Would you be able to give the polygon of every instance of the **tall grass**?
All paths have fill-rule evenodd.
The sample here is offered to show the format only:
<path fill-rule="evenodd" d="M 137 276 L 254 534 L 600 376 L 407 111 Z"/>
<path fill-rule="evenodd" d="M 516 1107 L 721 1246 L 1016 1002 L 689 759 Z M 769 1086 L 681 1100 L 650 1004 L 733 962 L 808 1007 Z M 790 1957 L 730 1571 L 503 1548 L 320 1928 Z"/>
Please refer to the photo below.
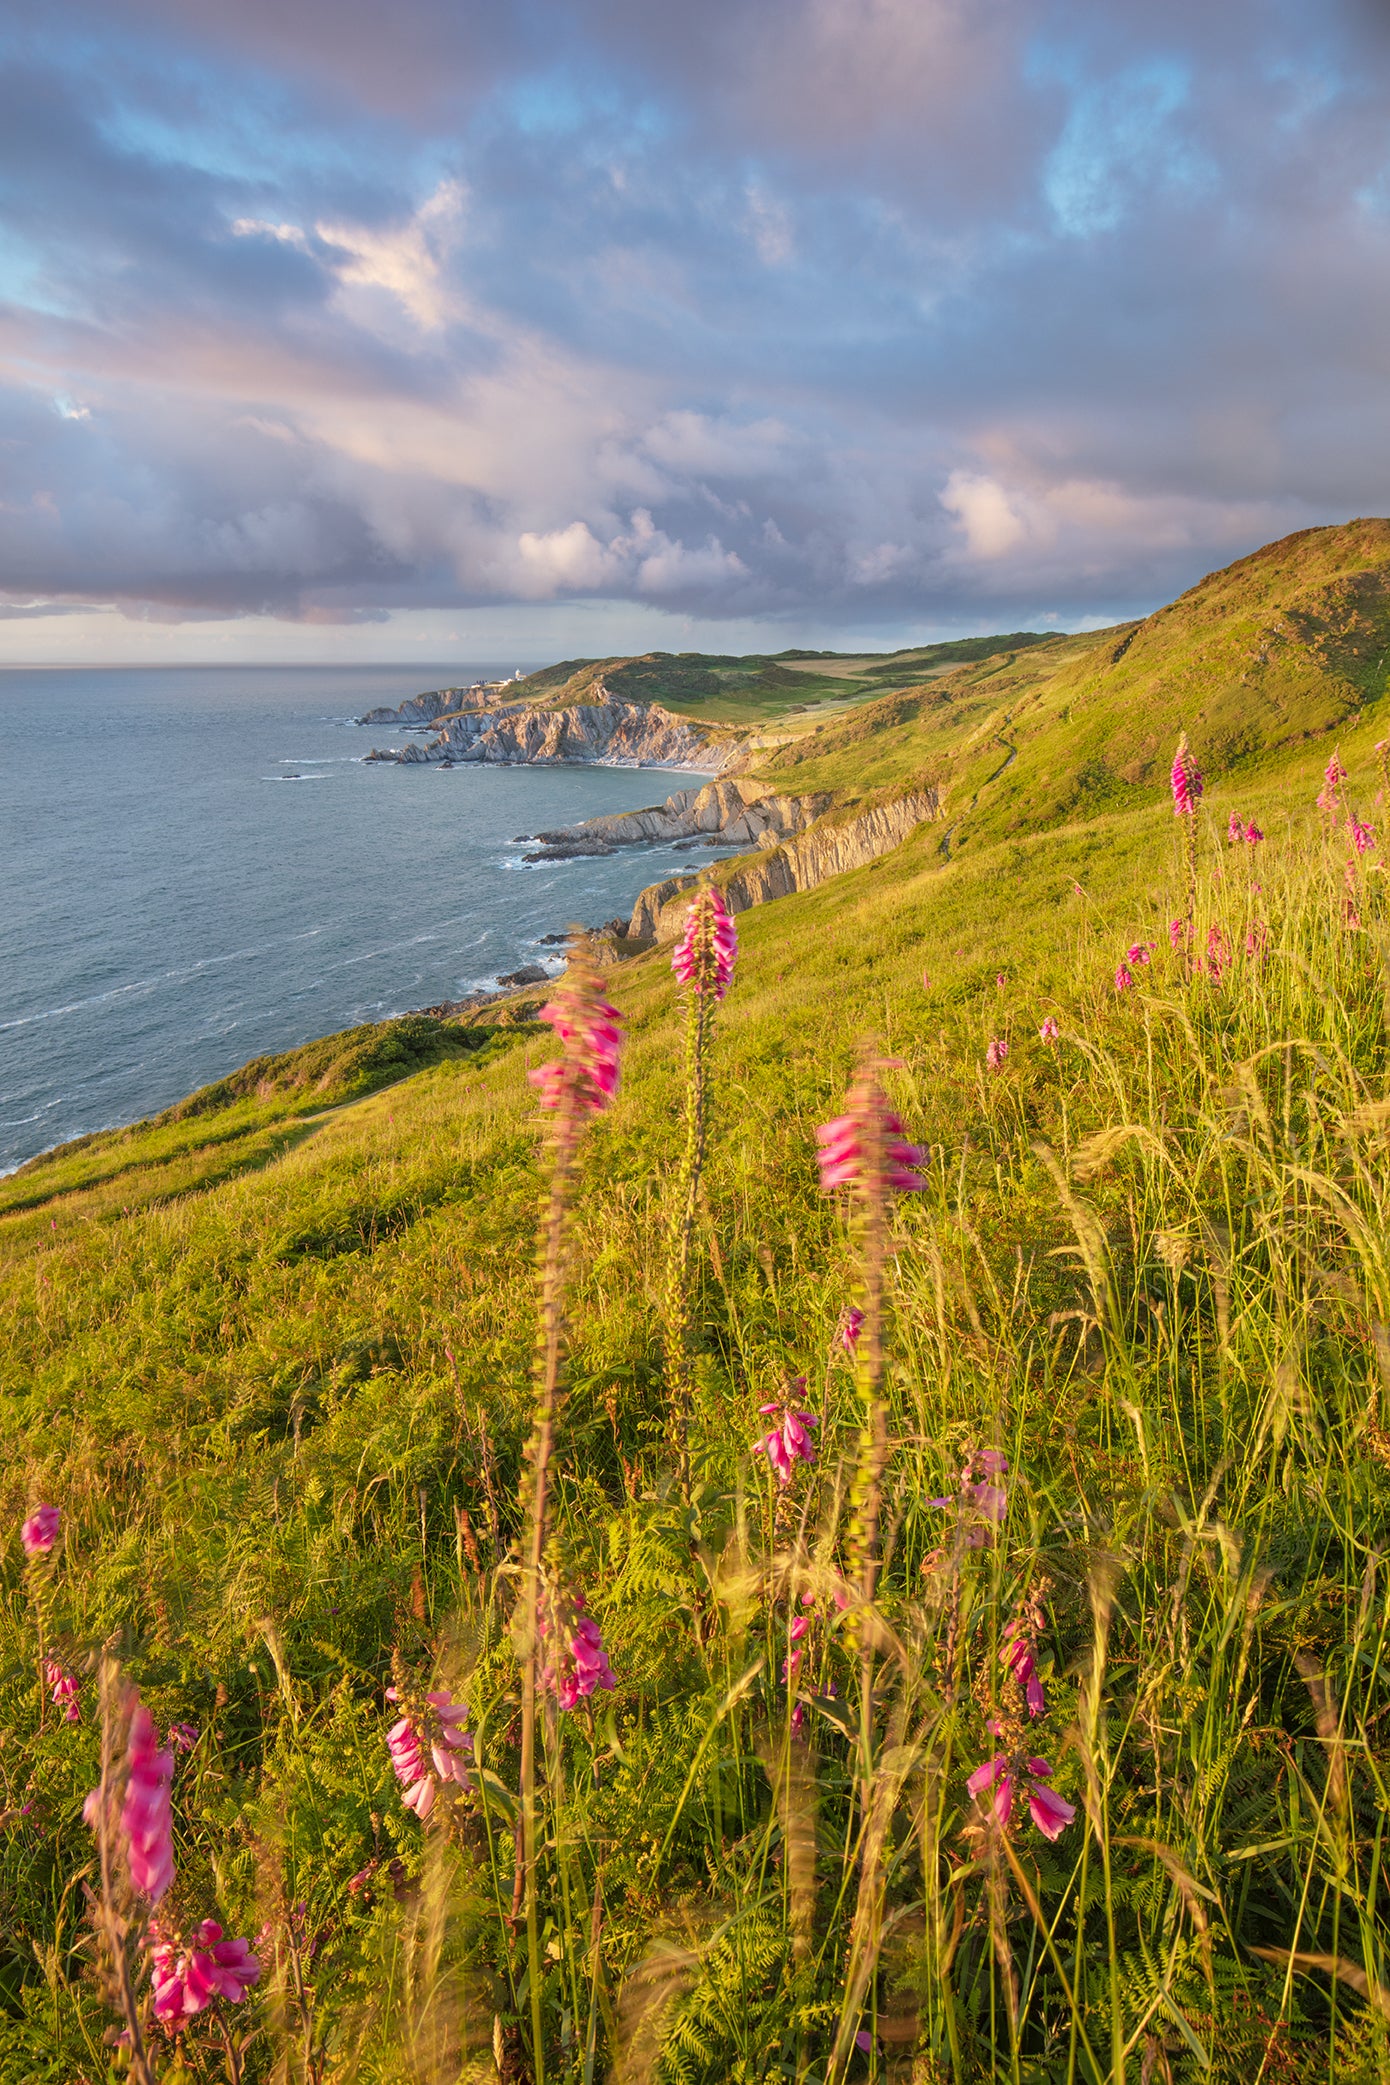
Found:
<path fill-rule="evenodd" d="M 680 1132 L 670 989 L 650 967 L 621 977 L 634 1035 L 626 1094 L 591 1131 L 567 1220 L 565 1398 L 552 1400 L 547 1512 L 561 1568 L 601 1623 L 619 1686 L 548 1717 L 536 1772 L 531 1937 L 517 1889 L 524 1691 L 512 1627 L 540 1565 L 522 1541 L 536 1171 L 523 1074 L 536 1032 L 485 1067 L 447 1066 L 367 1102 L 261 1172 L 113 1223 L 56 1203 L 48 1238 L 30 1211 L 11 1266 L 3 1500 L 13 1523 L 40 1497 L 65 1508 L 44 1619 L 45 1649 L 83 1677 L 83 1724 L 38 1723 L 35 1619 L 15 1552 L 0 1617 L 0 2081 L 117 2076 L 89 1906 L 97 1856 L 78 1811 L 99 1773 L 96 1658 L 117 1655 L 159 1717 L 200 1726 L 177 1771 L 178 1915 L 262 1936 L 258 1991 L 148 2039 L 159 2078 L 427 2080 L 760 2081 L 1378 2080 L 1390 2073 L 1386 1555 L 1390 1542 L 1390 979 L 1381 870 L 1326 831 L 1218 854 L 1206 825 L 1189 941 L 1174 951 L 1166 931 L 1187 867 L 1153 850 L 1084 873 L 1050 841 L 1008 926 L 984 865 L 977 894 L 993 945 L 959 960 L 969 870 L 928 902 L 863 877 L 844 912 L 756 914 L 707 1062 L 718 1099 L 685 1266 L 684 1411 L 669 1404 L 662 1318 Z M 862 1569 L 866 1373 L 835 1339 L 858 1251 L 842 1211 L 816 1189 L 813 1128 L 836 1107 L 855 1033 L 874 1026 L 894 1055 L 886 1095 L 927 1154 L 924 1191 L 893 1204 L 877 1243 L 883 1358 L 872 1366 L 873 1571 Z M 409 1681 L 468 1700 L 478 1765 L 472 1795 L 424 1827 L 401 1806 L 383 1741 L 392 1655 Z M 1053 1839 L 966 1784 L 983 1761 L 1029 1752 L 1075 1817 Z M 779 1485 L 750 1445 L 795 1376 L 820 1420 L 815 1461 Z M 1008 1648 L 1030 1643 L 1046 1707 L 1029 1717 Z M 398 1211 L 381 1232 L 342 1227 L 343 1208 Z M 1117 958 L 1149 941 L 1133 990 L 1113 990 Z"/>

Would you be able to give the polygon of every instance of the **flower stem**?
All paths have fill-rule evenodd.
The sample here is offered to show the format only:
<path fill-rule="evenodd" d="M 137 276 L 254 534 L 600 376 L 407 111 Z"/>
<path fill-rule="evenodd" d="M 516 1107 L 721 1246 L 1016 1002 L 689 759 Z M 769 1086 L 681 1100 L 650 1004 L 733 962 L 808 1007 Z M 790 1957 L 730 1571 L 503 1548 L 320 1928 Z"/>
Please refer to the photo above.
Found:
<path fill-rule="evenodd" d="M 679 1439 L 679 1480 L 682 1499 L 688 1506 L 690 1495 L 689 1433 L 691 1317 L 689 1279 L 691 1252 L 705 1150 L 707 1118 L 706 1064 L 711 994 L 696 988 L 688 994 L 686 1037 L 685 1145 L 670 1227 L 664 1321 L 665 1370 L 668 1393 L 676 1413 Z"/>
<path fill-rule="evenodd" d="M 566 1098 L 556 1116 L 552 1139 L 552 1165 L 542 1227 L 540 1266 L 540 1313 L 533 1426 L 527 1452 L 529 1475 L 523 1561 L 521 1668 L 522 1704 L 520 1769 L 521 1835 L 520 1876 L 526 1923 L 535 2085 L 544 2085 L 542 1979 L 537 1890 L 537 1822 L 536 1731 L 540 1650 L 539 1614 L 542 1595 L 550 1468 L 553 1454 L 564 1324 L 565 1240 L 581 1117 L 572 1099 Z"/>
<path fill-rule="evenodd" d="M 101 1727 L 101 1773 L 98 1804 L 95 1815 L 101 1885 L 98 1918 L 109 1956 L 116 2002 L 129 2036 L 129 2074 L 135 2085 L 157 2085 L 144 2037 L 132 1976 L 127 1942 L 132 1923 L 122 1915 L 119 1903 L 115 1839 L 117 1790 L 117 1728 L 123 1724 L 119 1667 L 108 1657 L 102 1657 L 99 1676 Z"/>

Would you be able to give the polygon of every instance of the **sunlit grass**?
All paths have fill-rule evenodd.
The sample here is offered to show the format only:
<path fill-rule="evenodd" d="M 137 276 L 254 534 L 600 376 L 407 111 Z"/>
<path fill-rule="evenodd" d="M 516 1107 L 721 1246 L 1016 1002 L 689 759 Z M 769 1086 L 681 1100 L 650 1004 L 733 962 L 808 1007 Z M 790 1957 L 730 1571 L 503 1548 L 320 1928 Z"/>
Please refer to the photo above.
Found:
<path fill-rule="evenodd" d="M 711 1117 L 692 1252 L 689 1413 L 673 1414 L 664 1389 L 662 1291 L 683 1094 L 676 988 L 660 955 L 613 974 L 631 1031 L 620 1100 L 586 1135 L 570 1239 L 570 1338 L 553 1516 L 565 1568 L 601 1621 L 620 1689 L 559 1720 L 548 1754 L 540 1942 L 546 2077 L 824 2081 L 838 2031 L 852 2078 L 1375 2080 L 1387 2074 L 1385 1598 L 1390 1503 L 1387 990 L 1380 870 L 1346 881 L 1344 840 L 1258 806 L 1271 840 L 1238 852 L 1205 827 L 1195 948 L 1217 928 L 1231 959 L 1214 982 L 1168 942 L 1182 876 L 1171 816 L 1116 817 L 943 865 L 931 827 L 890 861 L 741 918 L 741 965 L 710 1044 Z M 84 1724 L 37 1729 L 33 1618 L 12 1547 L 0 1613 L 0 2081 L 114 2076 L 81 1887 L 93 1857 L 79 1807 L 97 1772 L 92 1659 L 109 1644 L 158 1716 L 203 1731 L 176 1780 L 180 1912 L 265 1937 L 263 1985 L 229 2025 L 246 2034 L 245 2077 L 394 2080 L 534 2076 L 525 1932 L 512 1922 L 519 1690 L 512 1632 L 522 1450 L 530 1425 L 538 1143 L 528 1071 L 550 1037 L 525 1028 L 312 1122 L 282 1123 L 235 1099 L 235 1139 L 144 1131 L 102 1175 L 79 1153 L 30 1170 L 6 1239 L 0 1526 L 47 1498 L 64 1507 L 51 1621 L 83 1682 Z M 857 1278 L 854 1241 L 816 1183 L 814 1144 L 866 1036 L 898 1060 L 890 1096 L 928 1156 L 926 1191 L 897 1203 L 887 1265 L 888 1459 L 874 1631 L 874 1742 L 863 1749 L 857 1652 L 840 1612 L 861 1396 L 834 1331 Z M 391 1652 L 467 1700 L 489 1791 L 453 1844 L 402 1809 L 383 1741 Z M 1042 1753 L 1077 1819 L 1050 1845 L 1025 1820 L 992 1834 L 965 1789 L 1009 1697 L 1000 1634 L 1044 1580 Z M 758 1409 L 804 1373 L 819 1459 L 783 1491 L 750 1454 Z M 969 1548 L 946 1507 L 968 1455 L 988 1446 L 1010 1460 L 1000 1539 Z M 192 2076 L 229 2076 L 225 2047 L 201 2015 L 183 2039 Z M 794 1690 L 781 1683 L 793 1611 L 813 1616 Z M 1115 962 L 1133 942 L 1156 944 L 1131 993 L 1114 993 Z M 676 1477 L 683 1429 L 692 1462 L 688 1505 Z"/>

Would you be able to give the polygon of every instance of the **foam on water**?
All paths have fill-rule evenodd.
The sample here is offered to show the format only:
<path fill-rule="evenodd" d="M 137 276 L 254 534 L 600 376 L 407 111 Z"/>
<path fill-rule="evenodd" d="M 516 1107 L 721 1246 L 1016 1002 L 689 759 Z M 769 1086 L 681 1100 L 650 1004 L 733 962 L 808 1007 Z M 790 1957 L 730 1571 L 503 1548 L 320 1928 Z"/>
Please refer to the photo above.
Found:
<path fill-rule="evenodd" d="M 513 836 L 654 802 L 700 779 L 686 771 L 592 767 L 533 769 L 468 764 L 439 769 L 365 762 L 364 751 L 394 741 L 388 728 L 357 733 L 351 718 L 425 689 L 491 674 L 491 667 L 453 664 L 399 669 L 198 669 L 0 672 L 0 889 L 0 1170 L 68 1137 L 149 1115 L 252 1057 L 412 1007 L 463 997 L 539 956 L 541 934 L 623 913 L 644 883 L 712 857 L 639 847 L 565 863 L 523 864 Z M 319 782 L 311 791 L 264 789 L 263 782 Z"/>

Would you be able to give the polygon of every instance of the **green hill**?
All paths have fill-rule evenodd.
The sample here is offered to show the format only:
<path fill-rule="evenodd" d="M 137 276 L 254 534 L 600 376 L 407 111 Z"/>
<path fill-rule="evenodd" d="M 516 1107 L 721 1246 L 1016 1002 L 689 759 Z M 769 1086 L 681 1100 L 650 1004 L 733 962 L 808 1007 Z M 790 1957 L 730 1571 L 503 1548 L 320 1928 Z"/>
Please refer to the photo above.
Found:
<path fill-rule="evenodd" d="M 147 1126 L 82 1141 L 4 1182 L 0 1210 L 0 1528 L 51 1502 L 64 1514 L 54 1551 L 26 1564 L 11 1537 L 0 1570 L 0 2085 L 115 2077 L 113 1987 L 94 1928 L 125 1920 L 137 1995 L 146 1904 L 101 1883 L 81 1804 L 101 1773 L 99 1662 L 114 1659 L 166 1729 L 197 1728 L 172 1773 L 176 1883 L 159 1908 L 166 1936 L 209 1917 L 254 1940 L 262 1975 L 247 2001 L 190 2014 L 179 2039 L 144 2015 L 159 2079 L 757 2081 L 1378 2081 L 1390 2073 L 1385 1824 L 1390 1796 L 1390 1417 L 1390 922 L 1380 847 L 1357 851 L 1348 809 L 1377 826 L 1387 522 L 1360 522 L 1271 545 L 1137 626 L 959 658 L 762 755 L 769 782 L 857 794 L 935 772 L 947 815 L 871 866 L 741 915 L 736 974 L 715 1016 L 686 1276 L 671 1275 L 687 1189 L 686 1002 L 660 951 L 604 973 L 627 1032 L 618 1098 L 582 1131 L 564 1259 L 568 1316 L 550 1496 L 546 1656 L 565 1661 L 581 1590 L 617 1680 L 564 1710 L 545 1692 L 535 1774 L 523 1764 L 524 1523 L 546 1147 L 530 1073 L 557 1049 L 530 1000 L 472 1030 L 396 1024 L 261 1062 Z M 818 1190 L 815 1128 L 838 1115 L 865 1037 L 923 1170 L 888 1210 Z M 384 1735 L 430 1686 L 467 1703 L 476 1778 L 422 1821 L 403 1805 Z M 1165 774 L 1182 727 L 1207 771 L 1192 895 Z M 788 1403 L 817 1421 L 784 1487 L 753 1448 Z M 843 1313 L 883 1299 L 882 1380 L 869 1324 L 851 1358 Z M 538 1815 L 533 1919 L 515 1849 L 527 1800 Z M 1333 744 L 1351 773 L 1336 813 L 1312 803 Z M 81 1721 L 61 1721 L 47 1665 L 77 1682 Z M 1229 844 L 1232 810 L 1267 836 Z"/>
<path fill-rule="evenodd" d="M 769 755 L 761 770 L 776 787 L 858 789 L 924 778 L 945 791 L 949 816 L 963 820 L 957 843 L 1037 830 L 1104 810 L 1123 810 L 1163 799 L 1175 739 L 1186 729 L 1199 762 L 1211 778 L 1259 778 L 1334 734 L 1350 734 L 1380 711 L 1390 672 L 1390 522 L 1375 520 L 1300 532 L 1218 572 L 1142 622 L 1081 637 L 1059 637 L 966 666 L 866 707 Z"/>
<path fill-rule="evenodd" d="M 515 693 L 554 708 L 588 700 L 599 680 L 618 698 L 662 704 L 676 713 L 715 723 L 756 724 L 824 705 L 839 705 L 886 692 L 961 662 L 1049 641 L 1037 632 L 950 641 L 887 654 L 854 655 L 792 650 L 775 655 L 649 654 L 637 657 L 563 661 L 513 685 Z"/>

